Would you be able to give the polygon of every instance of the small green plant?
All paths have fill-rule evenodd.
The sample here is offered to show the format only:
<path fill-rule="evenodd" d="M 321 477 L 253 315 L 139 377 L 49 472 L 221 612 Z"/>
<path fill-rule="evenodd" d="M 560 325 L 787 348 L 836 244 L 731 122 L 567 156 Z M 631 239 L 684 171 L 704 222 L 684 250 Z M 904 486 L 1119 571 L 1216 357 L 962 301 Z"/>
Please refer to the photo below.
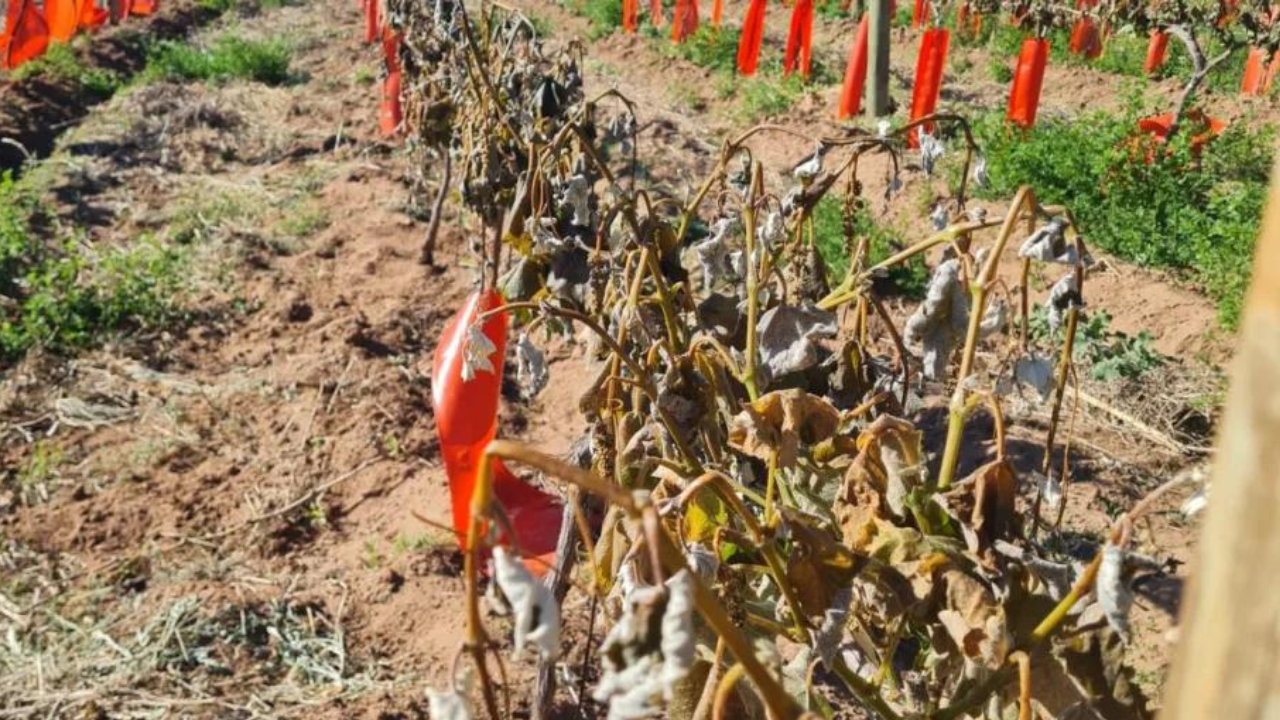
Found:
<path fill-rule="evenodd" d="M 850 259 L 848 250 L 845 246 L 843 212 L 840 202 L 829 195 L 818 202 L 813 214 L 815 241 L 833 283 L 843 279 L 848 271 Z M 867 212 L 859 212 L 854 219 L 855 238 L 870 237 L 870 262 L 874 264 L 886 258 L 906 245 L 903 238 L 897 231 L 881 226 Z M 907 264 L 890 269 L 887 276 L 889 281 L 898 292 L 910 297 L 922 297 L 927 287 L 929 272 L 923 261 L 918 258 Z"/>
<path fill-rule="evenodd" d="M 1239 122 L 1197 152 L 1190 147 L 1194 127 L 1176 136 L 1171 144 L 1152 149 L 1149 163 L 1146 141 L 1137 137 L 1137 105 L 1118 115 L 1099 113 L 1071 120 L 1043 119 L 1029 132 L 1016 132 L 1006 126 L 1002 113 L 993 113 L 977 121 L 975 128 L 988 163 L 991 186 L 978 192 L 990 198 L 1006 197 L 1026 183 L 1036 188 L 1039 200 L 1071 206 L 1086 240 L 1133 262 L 1177 270 L 1216 300 L 1223 324 L 1229 328 L 1236 324 L 1249 275 L 1274 149 L 1274 129 L 1254 130 Z"/>
<path fill-rule="evenodd" d="M 323 208 L 303 205 L 299 205 L 293 208 L 282 218 L 277 227 L 281 233 L 293 240 L 301 240 L 311 236 L 327 227 L 330 223 L 329 215 Z"/>
<path fill-rule="evenodd" d="M 1073 354 L 1075 361 L 1087 367 L 1090 377 L 1096 380 L 1106 382 L 1122 379 L 1137 379 L 1166 362 L 1167 358 L 1154 348 L 1151 335 L 1144 330 L 1134 337 L 1111 329 L 1111 315 L 1103 309 L 1084 314 L 1077 330 Z M 1048 316 L 1044 307 L 1040 306 L 1033 310 L 1029 328 L 1031 336 L 1037 339 L 1043 339 L 1049 337 Z"/>
<path fill-rule="evenodd" d="M 291 53 L 288 45 L 282 39 L 254 40 L 226 33 L 206 48 L 179 42 L 163 41 L 152 48 L 143 75 L 145 79 L 154 80 L 163 78 L 223 82 L 235 79 L 243 79 L 270 85 L 282 85 L 290 79 L 289 67 Z"/>
<path fill-rule="evenodd" d="M 87 67 L 73 44 L 57 42 L 50 45 L 44 55 L 17 68 L 11 75 L 12 79 L 19 80 L 34 77 L 42 77 L 52 81 L 77 85 L 85 92 L 93 96 L 104 98 L 111 96 L 123 85 L 123 79 L 119 73 L 109 69 Z"/>
<path fill-rule="evenodd" d="M 745 121 L 754 121 L 784 112 L 801 97 L 804 91 L 804 85 L 798 75 L 784 76 L 760 76 L 745 79 L 740 82 L 737 93 L 739 100 L 739 113 Z"/>
<path fill-rule="evenodd" d="M 698 66 L 721 72 L 734 73 L 736 66 L 736 59 L 740 33 L 737 28 L 725 26 L 717 28 L 708 23 L 700 24 L 696 32 L 679 44 L 667 42 L 660 45 L 664 54 L 686 60 Z"/>
<path fill-rule="evenodd" d="M 6 175 L 0 178 L 0 294 L 8 299 L 0 308 L 0 362 L 13 362 L 33 346 L 40 345 L 57 351 L 88 347 L 113 331 L 150 329 L 184 318 L 179 302 L 185 274 L 186 255 L 180 249 L 164 246 L 151 237 L 143 237 L 130 244 L 97 249 L 72 236 L 49 240 L 32 230 L 32 219 L 45 213 L 37 188 Z"/>
<path fill-rule="evenodd" d="M 1010 63 L 1006 58 L 994 56 L 988 60 L 988 72 L 992 80 L 1001 84 L 1007 84 L 1012 81 L 1014 75 L 1014 71 Z"/>
<path fill-rule="evenodd" d="M 590 26 L 588 34 L 589 39 L 597 39 L 611 33 L 622 24 L 622 10 L 621 3 L 616 0 L 565 0 L 565 5 L 573 12 L 588 19 Z"/>

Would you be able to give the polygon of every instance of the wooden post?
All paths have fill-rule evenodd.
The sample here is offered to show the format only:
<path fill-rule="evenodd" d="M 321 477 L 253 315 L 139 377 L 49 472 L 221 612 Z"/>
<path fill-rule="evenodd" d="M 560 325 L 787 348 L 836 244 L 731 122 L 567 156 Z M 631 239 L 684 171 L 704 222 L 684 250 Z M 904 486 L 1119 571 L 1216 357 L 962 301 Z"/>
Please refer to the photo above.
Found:
<path fill-rule="evenodd" d="M 889 82 L 889 63 L 891 12 L 890 0 L 867 0 L 869 25 L 868 32 L 868 56 L 866 92 L 867 96 L 867 111 L 874 117 L 881 117 L 890 113 Z"/>
<path fill-rule="evenodd" d="M 1183 606 L 1181 630 L 1161 720 L 1253 719 L 1275 718 L 1280 711 L 1280 384 L 1280 183 L 1279 161 L 1273 170 L 1269 201 L 1257 247 L 1252 284 L 1248 298 L 1212 475 L 1209 505 Z"/>

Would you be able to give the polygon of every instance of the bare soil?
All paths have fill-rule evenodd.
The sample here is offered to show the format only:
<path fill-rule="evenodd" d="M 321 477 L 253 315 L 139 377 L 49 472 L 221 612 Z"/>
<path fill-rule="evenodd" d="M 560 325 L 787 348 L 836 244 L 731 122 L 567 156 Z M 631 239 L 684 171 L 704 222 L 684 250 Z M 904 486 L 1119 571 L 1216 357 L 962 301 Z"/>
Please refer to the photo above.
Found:
<path fill-rule="evenodd" d="M 425 718 L 424 686 L 444 684 L 463 637 L 461 561 L 448 531 L 448 489 L 438 457 L 430 403 L 430 358 L 437 336 L 476 278 L 469 220 L 448 215 L 436 272 L 416 262 L 426 225 L 407 212 L 409 170 L 399 145 L 376 136 L 378 50 L 360 44 L 361 13 L 351 0 L 317 0 L 231 20 L 241 33 L 290 37 L 300 81 L 278 89 L 237 83 L 132 89 L 97 107 L 50 101 L 34 83 L 0 87 L 0 134 L 18 134 L 29 147 L 54 149 L 52 125 L 85 119 L 54 151 L 68 168 L 55 195 L 62 218 L 88 226 L 93 243 L 112 243 L 202 217 L 199 270 L 192 279 L 193 322 L 160 337 L 129 338 L 73 359 L 35 353 L 0 377 L 0 569 L 0 628 L 38 623 L 87 657 L 102 657 L 91 674 L 63 657 L 39 681 L 33 671 L 0 666 L 0 717 L 226 717 Z M 730 101 L 717 97 L 710 72 L 659 54 L 652 40 L 615 35 L 587 43 L 588 88 L 621 87 L 642 107 L 642 154 L 654 159 L 649 172 L 680 196 L 708 168 L 725 134 L 743 125 Z M 129 658 L 166 656 L 138 634 L 185 601 L 203 618 L 283 603 L 310 618 L 310 637 L 341 637 L 344 681 L 308 679 L 302 671 L 268 674 L 228 634 L 208 649 L 233 667 L 230 677 L 180 661 L 137 668 Z M 1086 536 L 1099 534 L 1118 510 L 1190 462 L 1094 407 L 1081 405 L 1074 415 L 1073 472 L 1067 521 Z M 1228 353 L 1210 302 L 1159 274 L 1108 258 L 1090 292 L 1124 332 L 1150 331 L 1160 351 L 1184 357 L 1193 376 L 1199 354 L 1216 363 Z M 550 387 L 532 403 L 506 397 L 501 433 L 563 453 L 584 429 L 575 406 L 592 368 L 570 344 L 553 350 Z M 1162 681 L 1180 575 L 1153 579 L 1138 607 L 1131 655 L 1150 690 Z M 1115 104 L 1120 80 L 1079 69 L 1051 71 L 1045 105 L 1063 113 Z M 1181 519 L 1174 496 L 1144 529 L 1145 551 L 1185 564 L 1197 529 Z M 816 136 L 828 128 L 838 87 L 814 90 L 775 122 Z M 1020 466 L 1039 466 L 1045 414 L 1031 407 L 1011 420 Z M 946 104 L 982 107 L 1000 104 L 1004 88 L 967 77 L 947 80 Z M 586 22 L 550 2 L 517 2 L 554 28 L 552 43 L 586 35 Z M 787 168 L 813 149 L 806 141 L 778 136 L 754 148 L 769 168 Z M 853 25 L 819 18 L 821 57 L 839 72 Z M 174 3 L 140 32 L 177 22 L 176 34 L 200 22 L 195 6 Z M 570 595 L 570 660 L 579 659 L 588 608 Z M 989 453 L 990 428 L 977 422 L 964 461 L 970 468 Z M 915 39 L 905 31 L 895 38 L 895 70 L 905 84 Z M 916 235 L 925 221 L 901 207 L 885 218 Z M 779 48 L 786 13 L 771 9 L 768 45 Z M 934 434 L 942 428 L 937 406 L 919 418 Z M 517 685 L 528 681 L 530 666 L 509 667 Z M 48 620 L 52 612 L 81 628 L 78 634 Z M 146 122 L 167 119 L 165 134 L 148 134 Z M 743 3 L 727 2 L 725 18 L 739 18 Z M 94 54 L 124 31 L 95 40 Z M 220 197 L 231 209 L 215 215 Z"/>

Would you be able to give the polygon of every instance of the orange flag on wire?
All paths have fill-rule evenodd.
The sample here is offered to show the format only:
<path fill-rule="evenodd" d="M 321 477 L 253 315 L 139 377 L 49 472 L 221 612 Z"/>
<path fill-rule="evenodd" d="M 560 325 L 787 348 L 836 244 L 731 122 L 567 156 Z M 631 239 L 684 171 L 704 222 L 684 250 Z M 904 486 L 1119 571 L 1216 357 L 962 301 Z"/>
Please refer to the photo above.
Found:
<path fill-rule="evenodd" d="M 766 6 L 766 0 L 751 0 L 744 18 L 737 55 L 737 67 L 740 74 L 744 76 L 750 76 L 754 74 L 757 68 L 759 55 L 763 34 Z"/>
<path fill-rule="evenodd" d="M 814 7 L 813 0 L 796 0 L 790 20 L 789 29 L 784 58 L 784 74 L 790 74 L 796 70 L 798 61 L 801 77 L 809 78 L 812 69 L 811 56 L 812 32 L 814 17 Z"/>
<path fill-rule="evenodd" d="M 637 31 L 638 17 L 638 0 L 622 0 L 622 23 L 624 32 L 633 34 Z"/>
<path fill-rule="evenodd" d="M 364 0 L 365 20 L 365 30 L 364 43 L 371 44 L 377 41 L 379 36 L 380 23 L 379 16 L 379 0 Z"/>
<path fill-rule="evenodd" d="M 696 32 L 699 22 L 699 12 L 696 0 L 676 0 L 673 19 L 672 38 L 676 43 L 681 43 L 689 36 Z"/>
<path fill-rule="evenodd" d="M 98 27 L 105 23 L 109 15 L 109 11 L 103 8 L 98 8 L 94 0 L 78 0 L 77 9 L 78 24 L 81 29 L 90 29 Z"/>
<path fill-rule="evenodd" d="M 158 0 L 131 0 L 130 5 L 130 14 L 140 16 L 149 16 L 155 13 L 158 9 Z"/>
<path fill-rule="evenodd" d="M 70 40 L 74 35 L 78 26 L 77 8 L 74 0 L 45 0 L 44 15 L 48 29 L 50 39 L 62 42 Z"/>
<path fill-rule="evenodd" d="M 917 60 L 910 115 L 912 121 L 933 114 L 939 97 L 949 46 L 949 31 L 944 28 L 934 28 L 923 32 Z M 913 128 L 908 137 L 908 142 L 911 147 L 917 147 L 919 128 Z M 931 126 L 927 131 L 932 132 Z"/>
<path fill-rule="evenodd" d="M 1144 64 L 1144 73 L 1151 74 L 1157 72 L 1166 62 L 1169 37 L 1169 33 L 1156 30 L 1150 32 L 1149 44 Z"/>
<path fill-rule="evenodd" d="M 1025 129 L 1031 128 L 1035 123 L 1050 47 L 1048 40 L 1041 38 L 1029 38 L 1023 41 L 1012 84 L 1006 120 Z"/>
<path fill-rule="evenodd" d="M 867 67 L 868 39 L 868 16 L 864 13 L 858 27 L 848 60 L 837 111 L 837 118 L 842 120 L 856 116 L 860 110 L 860 105 Z"/>
<path fill-rule="evenodd" d="M 722 19 L 723 5 L 723 0 L 714 0 L 711 15 L 711 22 L 713 27 L 720 27 Z"/>
<path fill-rule="evenodd" d="M 1259 47 L 1251 48 L 1246 61 L 1240 92 L 1245 95 L 1262 95 L 1265 83 L 1266 72 L 1264 65 L 1266 58 L 1265 50 Z"/>
<path fill-rule="evenodd" d="M 663 19 L 662 10 L 662 0 L 650 0 L 650 14 L 651 24 L 655 27 L 659 27 L 662 23 Z"/>
<path fill-rule="evenodd" d="M 34 0 L 9 0 L 3 31 L 0 35 L 0 69 L 14 69 L 22 64 L 43 54 L 47 48 L 49 40 L 48 27 L 44 17 L 35 6 Z"/>

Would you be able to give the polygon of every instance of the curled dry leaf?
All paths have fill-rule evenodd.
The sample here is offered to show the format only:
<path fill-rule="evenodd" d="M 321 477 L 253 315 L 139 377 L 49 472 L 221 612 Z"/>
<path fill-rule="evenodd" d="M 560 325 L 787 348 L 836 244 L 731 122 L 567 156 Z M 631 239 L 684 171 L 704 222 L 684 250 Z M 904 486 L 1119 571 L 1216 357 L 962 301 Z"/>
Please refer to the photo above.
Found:
<path fill-rule="evenodd" d="M 926 481 L 921 433 L 908 421 L 886 415 L 878 418 L 859 435 L 857 442 L 859 453 L 845 474 L 846 498 L 858 491 L 851 487 L 862 483 L 875 490 L 895 517 L 905 518 L 909 512 L 906 503 L 909 494 Z M 846 543 L 850 541 L 861 532 L 843 522 Z"/>
<path fill-rule="evenodd" d="M 1062 326 L 1067 310 L 1071 307 L 1083 307 L 1084 303 L 1079 291 L 1076 274 L 1072 272 L 1063 277 L 1052 286 L 1049 297 L 1048 306 L 1048 321 L 1051 332 L 1056 332 L 1058 328 Z"/>
<path fill-rule="evenodd" d="M 635 720 L 652 717 L 662 713 L 660 698 L 669 700 L 675 684 L 688 674 L 694 663 L 696 647 L 693 620 L 693 575 L 686 569 L 674 574 L 663 589 L 655 587 L 633 587 L 622 595 L 624 602 L 622 616 L 609 632 L 601 646 L 603 673 L 592 695 L 598 702 L 608 702 L 610 720 Z"/>
<path fill-rule="evenodd" d="M 493 558 L 495 582 L 512 607 L 514 619 L 514 650 L 519 655 L 528 643 L 536 647 L 541 657 L 552 660 L 558 655 L 560 639 L 560 614 L 558 604 L 549 588 L 537 580 L 521 561 L 501 545 L 494 549 Z"/>
<path fill-rule="evenodd" d="M 1127 639 L 1130 634 L 1129 614 L 1134 600 L 1134 595 L 1129 585 L 1130 573 L 1126 567 L 1126 551 L 1114 543 L 1107 543 L 1102 550 L 1103 554 L 1096 581 L 1096 596 L 1108 623 L 1122 638 Z"/>
<path fill-rule="evenodd" d="M 1065 234 L 1067 223 L 1064 217 L 1054 217 L 1046 224 L 1035 230 L 1021 245 L 1019 251 L 1020 257 L 1039 261 L 1075 265 L 1080 258 L 1073 245 L 1069 246 L 1066 241 Z"/>
<path fill-rule="evenodd" d="M 1008 628 L 1004 611 L 988 588 L 979 580 L 963 572 L 953 569 L 945 572 L 941 578 L 946 587 L 946 607 L 938 612 L 938 617 L 952 640 L 961 651 L 966 659 L 993 670 L 1002 666 L 1012 647 L 1013 639 Z"/>
<path fill-rule="evenodd" d="M 838 542 L 832 534 L 815 520 L 783 506 L 782 513 L 793 543 L 787 558 L 787 580 L 794 590 L 802 612 L 811 617 L 823 616 L 836 601 L 837 594 L 851 586 L 854 578 L 865 566 L 866 560 Z"/>
<path fill-rule="evenodd" d="M 769 392 L 754 402 L 745 405 L 743 411 L 734 417 L 729 432 L 729 446 L 759 460 L 767 461 L 776 456 L 779 468 L 791 467 L 795 462 L 801 444 L 812 446 L 831 437 L 839 426 L 839 412 L 826 400 L 798 389 Z"/>
<path fill-rule="evenodd" d="M 473 683 L 473 678 L 469 669 L 464 669 L 460 672 L 454 687 L 442 692 L 428 687 L 426 692 L 428 699 L 428 711 L 430 720 L 473 720 L 474 712 L 469 699 Z"/>
<path fill-rule="evenodd" d="M 919 147 L 921 158 L 921 167 L 927 176 L 932 176 L 936 163 L 945 153 L 945 147 L 940 139 L 929 133 L 922 126 L 919 131 Z"/>
<path fill-rule="evenodd" d="M 1047 359 L 1041 358 L 1034 354 L 1030 354 L 1019 358 L 1014 362 L 1013 375 L 1014 379 L 1018 384 L 1026 386 L 1036 391 L 1041 402 L 1048 400 L 1053 389 L 1054 371 L 1054 365 Z"/>
<path fill-rule="evenodd" d="M 953 487 L 944 498 L 947 508 L 959 523 L 969 551 L 978 555 L 990 548 L 998 541 L 1014 539 L 1019 533 L 1016 505 L 1016 491 L 1017 481 L 1014 469 L 1007 460 L 995 460 L 978 468 L 967 478 Z"/>
<path fill-rule="evenodd" d="M 694 604 L 694 577 L 688 569 L 682 569 L 668 579 L 666 583 L 668 594 L 667 602 L 662 619 L 662 629 L 661 650 L 663 658 L 662 677 L 665 699 L 670 700 L 673 686 L 690 672 L 695 658 L 696 647 L 693 618 Z"/>
<path fill-rule="evenodd" d="M 990 186 L 990 178 L 988 168 L 987 160 L 984 155 L 979 154 L 974 164 L 971 176 L 977 186 L 981 188 L 986 188 Z"/>
<path fill-rule="evenodd" d="M 549 372 L 544 353 L 531 342 L 525 333 L 520 333 L 516 344 L 517 380 L 521 388 L 522 395 L 526 398 L 532 398 L 538 395 L 545 387 L 549 380 Z"/>
<path fill-rule="evenodd" d="M 476 377 L 479 372 L 495 373 L 495 367 L 490 358 L 497 350 L 496 345 L 482 331 L 478 325 L 471 325 L 467 330 L 461 376 L 464 382 L 468 382 Z"/>
<path fill-rule="evenodd" d="M 818 364 L 819 356 L 816 339 L 834 337 L 836 333 L 836 314 L 812 307 L 780 305 L 769 309 L 758 319 L 757 328 L 762 368 L 767 370 L 768 377 L 774 379 L 796 372 L 804 371 Z"/>
<path fill-rule="evenodd" d="M 932 381 L 943 377 L 954 346 L 964 335 L 967 329 L 969 301 L 968 294 L 960 281 L 960 262 L 954 258 L 940 264 L 935 270 L 931 278 L 925 299 L 906 323 L 904 337 L 905 341 L 914 348 L 921 348 L 923 352 L 924 376 Z"/>

